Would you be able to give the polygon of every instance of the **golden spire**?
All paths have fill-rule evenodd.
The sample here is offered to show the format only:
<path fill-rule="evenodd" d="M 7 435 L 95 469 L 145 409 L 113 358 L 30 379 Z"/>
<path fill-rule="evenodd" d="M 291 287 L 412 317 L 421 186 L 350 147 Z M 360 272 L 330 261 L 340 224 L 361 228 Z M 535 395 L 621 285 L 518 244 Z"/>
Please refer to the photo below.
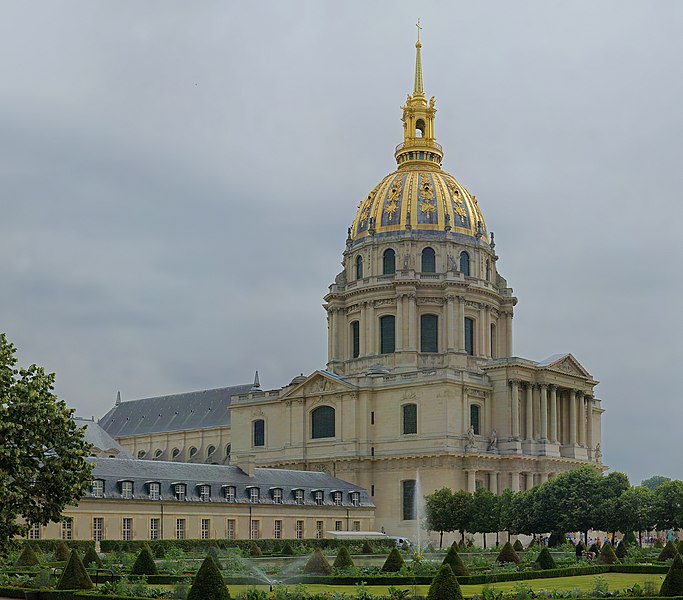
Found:
<path fill-rule="evenodd" d="M 414 91 L 414 95 L 424 95 L 423 86 L 422 61 L 421 60 L 421 49 L 422 45 L 420 39 L 420 32 L 421 28 L 419 18 L 416 25 L 418 32 L 418 36 L 416 44 L 416 61 L 415 68 Z"/>

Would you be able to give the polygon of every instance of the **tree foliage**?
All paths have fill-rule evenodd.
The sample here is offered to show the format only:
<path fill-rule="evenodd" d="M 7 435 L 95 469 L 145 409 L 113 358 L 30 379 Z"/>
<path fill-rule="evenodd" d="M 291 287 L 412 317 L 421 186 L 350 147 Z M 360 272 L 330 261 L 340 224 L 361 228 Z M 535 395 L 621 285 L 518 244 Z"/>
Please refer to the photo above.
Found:
<path fill-rule="evenodd" d="M 668 529 L 679 529 L 683 524 L 683 482 L 676 480 L 663 483 L 654 490 L 653 515 L 657 528 L 661 530 Z"/>
<path fill-rule="evenodd" d="M 486 548 L 486 534 L 498 531 L 499 519 L 499 505 L 497 501 L 497 496 L 490 491 L 483 488 L 475 490 L 472 502 L 469 531 L 483 534 L 484 548 Z"/>
<path fill-rule="evenodd" d="M 427 600 L 463 600 L 462 592 L 456 577 L 449 564 L 443 564 L 438 571 L 431 584 L 427 596 Z"/>
<path fill-rule="evenodd" d="M 645 487 L 653 491 L 658 487 L 663 484 L 667 482 L 671 481 L 671 479 L 667 477 L 659 475 L 655 475 L 650 478 L 642 481 L 641 486 Z"/>
<path fill-rule="evenodd" d="M 444 532 L 450 532 L 455 530 L 455 505 L 453 497 L 453 493 L 448 487 L 444 487 L 425 497 L 425 524 L 427 529 L 431 531 L 437 531 L 440 535 L 440 542 L 439 547 L 443 547 L 443 536 Z"/>
<path fill-rule="evenodd" d="M 91 466 L 83 460 L 91 453 L 89 446 L 71 418 L 73 411 L 53 393 L 54 374 L 48 374 L 40 367 L 33 365 L 25 369 L 16 369 L 15 347 L 0 332 L 0 447 L 0 496 L 3 500 L 0 504 L 0 555 L 4 555 L 15 537 L 25 535 L 31 525 L 59 521 L 62 512 L 67 505 L 77 505 L 91 482 Z"/>
<path fill-rule="evenodd" d="M 204 560 L 194 579 L 191 587 L 187 596 L 187 600 L 230 600 L 230 595 L 224 581 L 219 569 L 212 557 L 207 556 Z"/>

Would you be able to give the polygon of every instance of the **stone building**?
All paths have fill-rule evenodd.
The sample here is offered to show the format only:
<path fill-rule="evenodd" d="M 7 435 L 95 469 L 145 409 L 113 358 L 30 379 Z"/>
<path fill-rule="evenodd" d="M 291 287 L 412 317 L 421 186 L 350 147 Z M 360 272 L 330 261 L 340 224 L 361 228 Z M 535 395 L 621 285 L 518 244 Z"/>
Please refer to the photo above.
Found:
<path fill-rule="evenodd" d="M 403 140 L 395 149 L 397 169 L 385 177 L 358 205 L 343 251 L 343 271 L 337 275 L 325 298 L 328 324 L 328 356 L 326 368 L 297 378 L 281 389 L 261 390 L 257 383 L 226 398 L 222 424 L 206 432 L 175 427 L 169 432 L 136 433 L 137 423 L 155 415 L 135 413 L 135 402 L 121 402 L 99 422 L 133 455 L 150 459 L 175 447 L 186 459 L 190 442 L 198 460 L 206 463 L 208 447 L 219 431 L 223 454 L 229 443 L 231 461 L 249 473 L 256 467 L 321 470 L 368 489 L 376 508 L 376 528 L 411 537 L 417 526 L 415 499 L 443 486 L 474 491 L 480 486 L 495 492 L 527 489 L 560 472 L 587 463 L 601 467 L 601 404 L 594 391 L 597 381 L 570 353 L 558 354 L 538 362 L 513 356 L 513 316 L 517 298 L 498 268 L 496 246 L 476 197 L 441 167 L 444 151 L 436 141 L 435 98 L 428 99 L 423 90 L 421 42 L 417 39 L 414 89 L 402 108 Z"/>

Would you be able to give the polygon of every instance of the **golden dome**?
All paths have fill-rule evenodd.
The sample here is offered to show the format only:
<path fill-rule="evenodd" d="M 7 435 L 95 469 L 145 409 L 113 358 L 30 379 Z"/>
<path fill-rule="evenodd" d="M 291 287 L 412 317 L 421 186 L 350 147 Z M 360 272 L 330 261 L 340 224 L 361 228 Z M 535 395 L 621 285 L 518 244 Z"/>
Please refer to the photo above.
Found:
<path fill-rule="evenodd" d="M 423 89 L 421 46 L 418 21 L 418 35 L 413 96 L 409 95 L 404 106 L 402 119 L 404 132 L 404 141 L 396 147 L 395 154 L 399 169 L 385 177 L 360 204 L 350 232 L 351 241 L 390 232 L 413 231 L 450 232 L 488 240 L 485 223 L 476 199 L 450 175 L 440 170 L 443 152 L 434 135 L 435 107 L 434 96 L 427 102 Z"/>

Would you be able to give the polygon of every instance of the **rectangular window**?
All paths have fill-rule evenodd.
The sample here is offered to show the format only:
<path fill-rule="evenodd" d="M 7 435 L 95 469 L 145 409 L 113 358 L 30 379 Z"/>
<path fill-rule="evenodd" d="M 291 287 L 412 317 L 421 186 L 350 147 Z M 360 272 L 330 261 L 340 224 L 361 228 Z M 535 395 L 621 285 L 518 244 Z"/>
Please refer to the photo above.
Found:
<path fill-rule="evenodd" d="M 413 520 L 417 517 L 415 515 L 416 509 L 415 504 L 416 480 L 404 480 L 402 483 L 402 516 L 403 520 Z"/>
<path fill-rule="evenodd" d="M 250 529 L 250 539 L 260 539 L 260 521 L 258 520 L 251 520 Z"/>
<path fill-rule="evenodd" d="M 210 537 L 210 519 L 203 519 L 205 518 L 201 519 L 201 539 L 209 539 Z"/>
<path fill-rule="evenodd" d="M 342 504 L 342 492 L 336 490 L 333 494 L 333 501 L 335 506 L 341 506 Z"/>
<path fill-rule="evenodd" d="M 97 542 L 97 541 L 101 541 L 104 537 L 104 519 L 101 517 L 94 517 L 92 522 L 93 540 Z"/>
<path fill-rule="evenodd" d="M 316 521 L 316 533 L 315 535 L 316 539 L 321 539 L 323 538 L 324 530 L 324 521 Z"/>
<path fill-rule="evenodd" d="M 403 434 L 417 434 L 417 404 L 407 404 L 402 406 L 403 420 Z"/>
<path fill-rule="evenodd" d="M 274 503 L 278 504 L 282 504 L 283 502 L 283 493 L 282 489 L 277 488 L 273 490 L 273 499 Z"/>
<path fill-rule="evenodd" d="M 41 538 L 41 533 L 40 524 L 37 523 L 32 525 L 31 526 L 28 532 L 28 539 L 31 540 L 37 540 Z"/>
<path fill-rule="evenodd" d="M 358 358 L 360 354 L 360 332 L 359 321 L 355 321 L 351 323 L 352 345 L 352 358 Z"/>
<path fill-rule="evenodd" d="M 355 506 L 359 506 L 360 502 L 360 493 L 358 492 L 351 492 L 350 496 L 352 505 Z"/>
<path fill-rule="evenodd" d="M 438 352 L 438 317 L 430 314 L 420 316 L 420 351 L 425 353 L 429 352 L 434 353 Z"/>
<path fill-rule="evenodd" d="M 122 518 L 122 540 L 127 541 L 132 540 L 132 518 Z"/>
<path fill-rule="evenodd" d="M 260 492 L 259 488 L 254 487 L 250 487 L 252 488 L 249 488 L 249 497 L 250 501 L 255 503 L 260 501 L 259 500 L 260 496 Z"/>
<path fill-rule="evenodd" d="M 160 518 L 150 518 L 150 540 L 159 540 L 160 524 Z"/>
<path fill-rule="evenodd" d="M 295 535 L 296 539 L 303 539 L 304 535 L 304 521 L 302 520 L 297 520 L 295 526 Z"/>
<path fill-rule="evenodd" d="M 335 531 L 342 531 L 342 527 L 343 525 L 342 521 L 337 520 L 336 522 L 335 520 Z"/>
<path fill-rule="evenodd" d="M 472 428 L 475 435 L 480 435 L 480 407 L 474 404 L 470 406 L 470 424 Z"/>
<path fill-rule="evenodd" d="M 382 354 L 393 353 L 395 352 L 395 317 L 392 315 L 387 315 L 380 318 L 380 351 Z"/>
<path fill-rule="evenodd" d="M 229 539 L 236 539 L 236 520 L 234 519 L 228 519 L 227 521 L 226 538 Z"/>
<path fill-rule="evenodd" d="M 69 540 L 73 539 L 73 521 L 63 521 L 61 524 L 61 540 Z"/>
<path fill-rule="evenodd" d="M 295 490 L 295 503 L 298 504 L 304 504 L 304 490 L 297 489 L 299 490 Z"/>
<path fill-rule="evenodd" d="M 282 537 L 282 520 L 275 520 L 274 523 L 274 539 L 281 539 Z"/>
<path fill-rule="evenodd" d="M 175 493 L 175 496 L 176 500 L 180 500 L 181 501 L 185 500 L 186 496 L 186 488 L 185 484 L 176 484 L 174 489 Z"/>
<path fill-rule="evenodd" d="M 253 422 L 253 446 L 260 447 L 265 445 L 265 421 L 261 419 Z"/>
<path fill-rule="evenodd" d="M 94 480 L 92 484 L 92 496 L 96 498 L 103 498 L 104 494 L 104 482 L 101 480 Z"/>
<path fill-rule="evenodd" d="M 314 501 L 316 505 L 322 505 L 324 501 L 324 496 L 322 491 L 315 491 L 314 494 Z"/>
<path fill-rule="evenodd" d="M 133 495 L 133 483 L 130 481 L 122 481 L 121 484 L 121 494 L 124 499 L 131 499 Z"/>
<path fill-rule="evenodd" d="M 151 500 L 159 500 L 160 498 L 160 484 L 155 482 L 153 482 L 149 484 L 149 495 Z"/>
<path fill-rule="evenodd" d="M 361 531 L 361 522 L 359 521 L 353 521 L 353 531 Z"/>
<path fill-rule="evenodd" d="M 470 355 L 474 355 L 474 320 L 470 318 L 465 318 L 464 323 L 464 327 L 465 349 L 466 353 Z"/>
<path fill-rule="evenodd" d="M 199 487 L 200 497 L 200 501 L 207 502 L 210 500 L 210 486 L 208 485 L 202 485 Z"/>
<path fill-rule="evenodd" d="M 225 498 L 227 502 L 235 502 L 235 487 L 231 486 L 229 486 L 225 488 Z"/>
<path fill-rule="evenodd" d="M 176 539 L 180 540 L 185 539 L 185 534 L 186 530 L 185 526 L 186 522 L 185 519 L 177 519 L 176 522 Z"/>

